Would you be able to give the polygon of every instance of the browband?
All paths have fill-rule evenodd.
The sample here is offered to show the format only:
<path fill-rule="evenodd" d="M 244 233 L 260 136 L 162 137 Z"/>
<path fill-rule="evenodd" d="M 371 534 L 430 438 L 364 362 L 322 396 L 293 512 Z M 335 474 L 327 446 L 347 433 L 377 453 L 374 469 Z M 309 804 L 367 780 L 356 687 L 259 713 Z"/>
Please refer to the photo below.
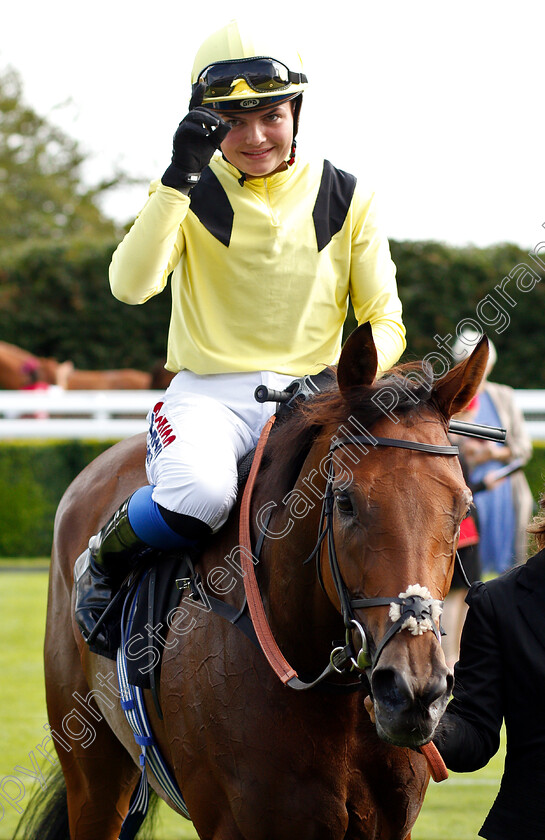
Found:
<path fill-rule="evenodd" d="M 338 438 L 331 442 L 329 451 L 332 452 L 342 446 L 358 443 L 368 444 L 372 446 L 388 446 L 419 451 L 425 452 L 429 454 L 438 455 L 459 456 L 459 446 L 451 445 L 442 446 L 394 438 L 378 438 L 371 435 L 351 435 L 350 437 Z"/>

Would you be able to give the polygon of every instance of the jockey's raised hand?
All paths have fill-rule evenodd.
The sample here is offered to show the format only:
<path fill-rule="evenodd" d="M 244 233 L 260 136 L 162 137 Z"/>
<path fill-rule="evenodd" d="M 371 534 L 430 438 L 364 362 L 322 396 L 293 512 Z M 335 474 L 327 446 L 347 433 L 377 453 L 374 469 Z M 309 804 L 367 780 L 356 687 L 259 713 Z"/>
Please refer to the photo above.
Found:
<path fill-rule="evenodd" d="M 218 115 L 201 105 L 204 85 L 200 85 L 201 90 L 197 90 L 191 99 L 189 112 L 180 123 L 174 135 L 172 157 L 170 165 L 162 176 L 162 183 L 166 186 L 172 187 L 186 194 L 198 183 L 203 170 L 208 164 L 214 152 L 218 149 L 230 130 L 230 126 Z"/>

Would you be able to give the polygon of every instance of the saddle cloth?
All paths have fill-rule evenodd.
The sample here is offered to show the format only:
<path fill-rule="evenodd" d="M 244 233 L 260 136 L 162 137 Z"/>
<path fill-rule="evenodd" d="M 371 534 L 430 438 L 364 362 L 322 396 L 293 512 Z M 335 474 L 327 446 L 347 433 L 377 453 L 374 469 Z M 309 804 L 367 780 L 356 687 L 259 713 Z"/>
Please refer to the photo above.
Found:
<path fill-rule="evenodd" d="M 143 570 L 128 592 L 126 600 L 130 601 L 134 595 L 136 599 L 133 620 L 130 635 L 125 644 L 125 652 L 128 680 L 131 684 L 146 688 L 152 687 L 158 676 L 168 630 L 167 616 L 180 604 L 182 593 L 176 582 L 190 577 L 190 567 L 188 558 L 184 556 L 160 556 L 154 564 L 152 555 L 151 564 Z"/>
<path fill-rule="evenodd" d="M 150 552 L 135 573 L 116 595 L 104 618 L 104 627 L 111 646 L 107 650 L 93 642 L 89 648 L 95 653 L 113 660 L 117 658 L 117 651 L 121 644 L 121 624 L 125 605 L 136 599 L 131 632 L 125 644 L 129 682 L 144 688 L 150 687 L 150 673 L 159 666 L 168 628 L 167 617 L 178 605 L 182 596 L 177 580 L 189 579 L 191 567 L 188 556 Z"/>
<path fill-rule="evenodd" d="M 111 644 L 107 650 L 91 644 L 91 651 L 115 661 L 121 641 L 121 620 L 125 603 L 131 602 L 136 592 L 136 603 L 130 636 L 125 645 L 126 651 L 128 679 L 131 684 L 146 688 L 151 686 L 158 675 L 168 627 L 167 620 L 168 614 L 179 605 L 182 593 L 176 581 L 188 581 L 192 576 L 192 560 L 185 554 L 166 554 L 159 552 L 150 552 L 144 559 L 140 568 L 118 595 L 105 617 L 105 629 Z M 251 450 L 238 464 L 239 494 L 242 490 L 248 477 L 255 450 Z"/>

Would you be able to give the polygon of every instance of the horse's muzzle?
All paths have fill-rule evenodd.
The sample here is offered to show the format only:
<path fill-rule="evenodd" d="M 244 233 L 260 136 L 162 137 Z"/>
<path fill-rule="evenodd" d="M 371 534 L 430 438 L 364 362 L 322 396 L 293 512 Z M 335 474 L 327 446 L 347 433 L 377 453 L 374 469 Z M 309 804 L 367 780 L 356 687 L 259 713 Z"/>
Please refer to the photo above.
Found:
<path fill-rule="evenodd" d="M 437 666 L 425 682 L 415 681 L 408 672 L 380 663 L 372 672 L 370 682 L 373 699 L 377 732 L 382 739 L 398 746 L 415 748 L 429 741 L 445 709 L 453 687 L 453 674 L 445 665 Z"/>

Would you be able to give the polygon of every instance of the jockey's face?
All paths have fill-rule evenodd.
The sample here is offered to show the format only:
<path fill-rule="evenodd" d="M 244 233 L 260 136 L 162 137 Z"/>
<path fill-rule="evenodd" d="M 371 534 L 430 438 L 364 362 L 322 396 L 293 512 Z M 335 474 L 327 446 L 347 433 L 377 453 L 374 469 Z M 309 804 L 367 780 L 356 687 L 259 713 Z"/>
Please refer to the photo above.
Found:
<path fill-rule="evenodd" d="M 249 178 L 265 177 L 285 168 L 285 162 L 290 155 L 294 127 L 292 101 L 277 104 L 269 108 L 252 113 L 246 112 L 221 112 L 222 118 L 231 126 L 231 130 L 221 145 L 221 150 L 229 162 Z"/>

